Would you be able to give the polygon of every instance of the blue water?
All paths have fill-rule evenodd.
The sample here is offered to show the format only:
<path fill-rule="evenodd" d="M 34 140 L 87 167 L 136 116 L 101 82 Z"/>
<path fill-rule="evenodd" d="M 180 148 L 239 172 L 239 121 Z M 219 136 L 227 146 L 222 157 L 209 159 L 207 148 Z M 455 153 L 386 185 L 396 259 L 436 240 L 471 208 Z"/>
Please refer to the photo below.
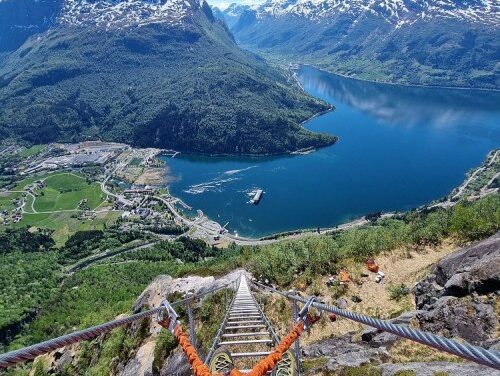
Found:
<path fill-rule="evenodd" d="M 172 194 L 181 198 L 195 209 L 200 209 L 211 218 L 223 224 L 229 221 L 228 230 L 246 236 L 259 236 L 295 229 L 333 226 L 370 212 L 410 209 L 446 195 L 452 188 L 460 184 L 468 170 L 480 164 L 489 151 L 500 146 L 500 93 L 481 91 L 419 88 L 370 83 L 343 78 L 304 66 L 298 73 L 299 80 L 307 92 L 334 105 L 335 110 L 308 122 L 305 127 L 314 131 L 339 135 L 340 141 L 336 144 L 307 155 L 270 158 L 237 158 L 181 156 L 167 161 L 175 180 L 169 185 Z M 259 205 L 248 204 L 251 191 L 260 187 L 265 193 Z"/>

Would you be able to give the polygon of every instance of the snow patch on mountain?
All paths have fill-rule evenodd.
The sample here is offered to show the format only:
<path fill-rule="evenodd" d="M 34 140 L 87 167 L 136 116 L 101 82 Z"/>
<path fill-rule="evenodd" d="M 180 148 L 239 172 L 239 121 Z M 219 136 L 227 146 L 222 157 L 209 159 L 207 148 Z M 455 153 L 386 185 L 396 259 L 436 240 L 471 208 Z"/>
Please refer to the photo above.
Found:
<path fill-rule="evenodd" d="M 272 16 L 276 17 L 287 16 L 296 16 L 316 20 L 346 14 L 351 15 L 355 18 L 365 15 L 369 15 L 382 18 L 391 24 L 402 25 L 406 23 L 411 23 L 418 19 L 446 18 L 457 19 L 472 22 L 500 24 L 500 0 L 473 0 L 469 1 L 447 0 L 268 0 L 258 8 L 257 17 Z"/>
<path fill-rule="evenodd" d="M 100 27 L 110 28 L 134 26 L 141 26 L 156 23 L 168 24 L 174 26 L 182 25 L 183 20 L 187 17 L 193 14 L 195 10 L 200 8 L 200 3 L 195 0 L 66 0 L 63 6 L 61 14 L 59 18 L 59 23 L 63 25 L 92 25 Z"/>

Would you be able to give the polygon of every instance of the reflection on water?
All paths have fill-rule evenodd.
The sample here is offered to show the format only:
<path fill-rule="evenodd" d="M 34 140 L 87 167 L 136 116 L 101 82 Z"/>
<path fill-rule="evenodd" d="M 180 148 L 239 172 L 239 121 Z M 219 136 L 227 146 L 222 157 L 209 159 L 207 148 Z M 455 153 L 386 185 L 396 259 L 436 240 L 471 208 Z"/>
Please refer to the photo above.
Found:
<path fill-rule="evenodd" d="M 473 124 L 484 117 L 484 112 L 492 113 L 494 117 L 499 115 L 500 109 L 500 92 L 493 92 L 473 90 L 426 88 L 374 83 L 346 78 L 323 72 L 318 72 L 315 68 L 303 67 L 299 72 L 299 78 L 304 88 L 313 94 L 334 103 L 341 103 L 354 108 L 387 124 L 401 126 L 427 125 L 437 127 L 453 127 L 458 125 L 465 126 Z M 493 126 L 497 138 L 499 135 L 500 127 Z"/>
<path fill-rule="evenodd" d="M 307 122 L 306 127 L 315 131 L 332 133 L 340 136 L 339 143 L 307 155 L 266 158 L 240 158 L 184 156 L 166 160 L 176 178 L 170 186 L 171 192 L 196 209 L 201 209 L 212 218 L 224 224 L 229 221 L 228 228 L 245 236 L 258 236 L 286 230 L 332 226 L 370 212 L 409 209 L 443 196 L 462 181 L 466 172 L 481 163 L 488 151 L 500 146 L 500 94 L 495 92 L 415 88 L 372 83 L 342 78 L 304 66 L 298 73 L 302 86 L 311 94 L 333 104 L 337 109 Z M 257 189 L 264 189 L 264 195 L 259 205 L 249 204 L 249 196 Z"/>

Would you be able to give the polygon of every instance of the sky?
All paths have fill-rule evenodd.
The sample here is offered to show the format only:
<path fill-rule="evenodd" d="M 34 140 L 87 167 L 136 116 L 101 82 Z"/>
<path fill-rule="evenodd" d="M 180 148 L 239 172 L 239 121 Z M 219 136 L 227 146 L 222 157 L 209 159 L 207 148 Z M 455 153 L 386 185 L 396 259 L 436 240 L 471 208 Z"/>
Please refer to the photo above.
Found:
<path fill-rule="evenodd" d="M 264 0 L 206 0 L 210 5 L 215 6 L 216 6 L 222 10 L 226 9 L 230 4 L 235 3 L 241 4 L 252 5 L 264 2 Z"/>

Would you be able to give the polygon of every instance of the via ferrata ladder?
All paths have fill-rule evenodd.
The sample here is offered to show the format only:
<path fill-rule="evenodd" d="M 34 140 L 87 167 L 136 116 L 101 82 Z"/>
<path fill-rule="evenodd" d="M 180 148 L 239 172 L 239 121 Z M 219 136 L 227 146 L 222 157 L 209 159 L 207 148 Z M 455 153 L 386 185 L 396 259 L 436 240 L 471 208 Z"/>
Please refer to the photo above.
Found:
<path fill-rule="evenodd" d="M 219 335 L 214 341 L 214 345 L 206 360 L 212 372 L 219 371 L 232 362 L 246 364 L 245 360 L 250 359 L 254 363 L 271 353 L 271 350 L 281 341 L 272 326 L 253 296 L 250 291 L 246 278 L 242 276 L 237 290 L 219 330 Z M 284 354 L 281 362 L 275 368 L 272 374 L 281 376 L 290 375 L 296 375 L 296 362 L 292 353 L 289 351 Z M 241 369 L 240 372 L 250 372 L 250 369 Z"/>

